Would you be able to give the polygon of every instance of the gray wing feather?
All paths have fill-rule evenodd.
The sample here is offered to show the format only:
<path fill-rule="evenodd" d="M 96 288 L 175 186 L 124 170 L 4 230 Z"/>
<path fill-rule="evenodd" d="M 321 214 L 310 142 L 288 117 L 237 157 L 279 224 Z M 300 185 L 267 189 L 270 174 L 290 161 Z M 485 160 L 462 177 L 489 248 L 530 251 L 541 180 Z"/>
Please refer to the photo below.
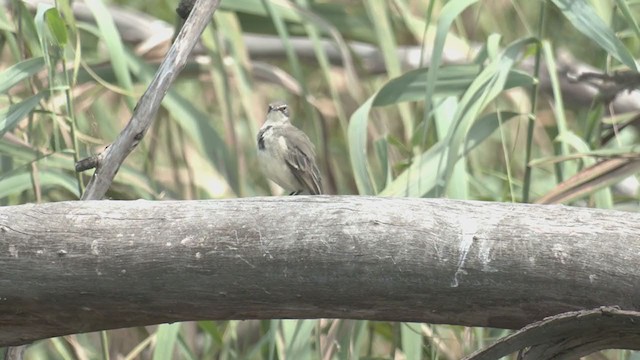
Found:
<path fill-rule="evenodd" d="M 292 125 L 289 125 L 285 130 L 287 135 L 285 137 L 288 149 L 285 161 L 295 177 L 306 190 L 313 195 L 319 195 L 323 193 L 320 173 L 316 163 L 313 145 L 307 135 Z"/>

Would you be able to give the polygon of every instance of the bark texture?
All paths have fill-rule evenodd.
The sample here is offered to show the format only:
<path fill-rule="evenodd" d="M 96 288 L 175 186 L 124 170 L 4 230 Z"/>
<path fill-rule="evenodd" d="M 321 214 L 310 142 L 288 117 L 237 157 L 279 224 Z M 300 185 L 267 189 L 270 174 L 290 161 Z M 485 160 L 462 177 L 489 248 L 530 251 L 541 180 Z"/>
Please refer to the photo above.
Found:
<path fill-rule="evenodd" d="M 550 315 L 607 305 L 629 310 L 640 310 L 640 214 L 570 207 L 400 198 L 301 196 L 208 201 L 86 201 L 0 207 L 0 345 L 17 344 L 58 335 L 165 322 L 201 319 L 304 318 L 323 317 L 426 322 L 509 328 L 518 328 Z"/>

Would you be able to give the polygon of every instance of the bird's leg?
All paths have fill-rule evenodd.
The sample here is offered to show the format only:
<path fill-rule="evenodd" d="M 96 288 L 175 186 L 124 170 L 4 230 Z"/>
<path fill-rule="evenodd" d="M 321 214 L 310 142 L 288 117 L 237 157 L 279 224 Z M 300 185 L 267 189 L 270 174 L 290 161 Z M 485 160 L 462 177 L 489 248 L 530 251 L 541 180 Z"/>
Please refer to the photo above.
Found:
<path fill-rule="evenodd" d="M 301 190 L 296 190 L 298 191 L 294 191 L 289 194 L 291 196 L 298 195 L 303 191 Z"/>

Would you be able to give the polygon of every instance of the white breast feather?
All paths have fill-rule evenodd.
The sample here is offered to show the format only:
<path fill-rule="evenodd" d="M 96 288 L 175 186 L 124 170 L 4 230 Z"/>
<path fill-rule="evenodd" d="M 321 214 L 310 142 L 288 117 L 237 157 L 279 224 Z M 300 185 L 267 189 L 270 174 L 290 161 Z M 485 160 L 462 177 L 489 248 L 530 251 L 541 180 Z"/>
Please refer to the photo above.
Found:
<path fill-rule="evenodd" d="M 273 134 L 273 130 L 269 129 L 264 133 L 264 137 L 265 150 L 258 150 L 259 164 L 264 174 L 271 180 L 287 191 L 296 191 L 301 189 L 296 178 L 294 177 L 286 163 L 283 155 L 288 148 L 285 137 L 280 136 L 275 138 Z"/>

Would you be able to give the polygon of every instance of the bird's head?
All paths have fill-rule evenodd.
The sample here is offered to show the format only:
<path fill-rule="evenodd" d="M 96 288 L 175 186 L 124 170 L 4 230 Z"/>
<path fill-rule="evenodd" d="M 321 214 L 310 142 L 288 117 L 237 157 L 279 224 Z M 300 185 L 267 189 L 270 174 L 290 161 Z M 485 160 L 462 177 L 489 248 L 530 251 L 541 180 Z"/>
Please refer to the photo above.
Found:
<path fill-rule="evenodd" d="M 266 120 L 267 122 L 275 124 L 284 124 L 289 122 L 289 113 L 287 104 L 281 101 L 269 104 Z"/>

